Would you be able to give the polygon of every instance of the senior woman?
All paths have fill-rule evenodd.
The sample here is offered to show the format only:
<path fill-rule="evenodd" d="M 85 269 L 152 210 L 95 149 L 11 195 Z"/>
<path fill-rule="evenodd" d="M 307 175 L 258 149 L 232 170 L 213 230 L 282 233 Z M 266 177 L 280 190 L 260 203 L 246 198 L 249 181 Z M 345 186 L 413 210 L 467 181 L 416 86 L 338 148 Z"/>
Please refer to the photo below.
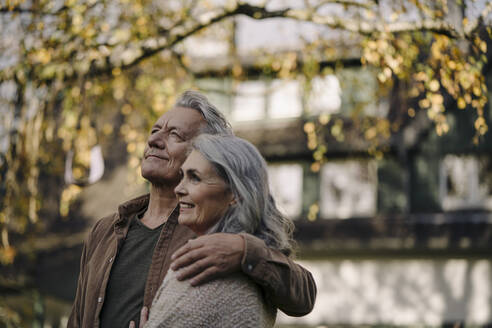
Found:
<path fill-rule="evenodd" d="M 266 163 L 255 147 L 243 139 L 233 136 L 217 136 L 202 134 L 193 141 L 191 152 L 181 168 L 182 180 L 175 190 L 180 206 L 179 223 L 187 226 L 198 235 L 217 232 L 240 233 L 249 233 L 263 240 L 269 247 L 278 249 L 288 255 L 292 252 L 292 239 L 293 223 L 279 212 L 269 191 Z M 191 287 L 188 282 L 178 281 L 175 272 L 169 270 L 153 302 L 146 327 L 273 327 L 277 310 L 266 302 L 260 288 L 246 276 L 240 273 L 224 278 L 212 281 L 198 287 Z"/>

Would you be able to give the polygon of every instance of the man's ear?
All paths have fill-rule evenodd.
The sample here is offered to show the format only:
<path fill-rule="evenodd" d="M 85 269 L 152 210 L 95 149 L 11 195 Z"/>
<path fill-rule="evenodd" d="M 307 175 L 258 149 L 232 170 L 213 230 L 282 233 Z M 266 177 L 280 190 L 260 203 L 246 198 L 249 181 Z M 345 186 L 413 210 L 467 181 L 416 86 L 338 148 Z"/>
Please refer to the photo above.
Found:
<path fill-rule="evenodd" d="M 235 206 L 237 203 L 236 197 L 232 194 L 231 196 L 231 200 L 229 202 L 229 206 Z"/>

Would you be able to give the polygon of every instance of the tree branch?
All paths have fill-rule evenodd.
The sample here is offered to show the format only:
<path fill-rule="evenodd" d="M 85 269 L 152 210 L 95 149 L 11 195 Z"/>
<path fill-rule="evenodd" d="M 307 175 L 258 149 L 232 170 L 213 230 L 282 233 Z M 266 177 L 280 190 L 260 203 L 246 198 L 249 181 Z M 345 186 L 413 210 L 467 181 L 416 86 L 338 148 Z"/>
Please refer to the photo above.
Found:
<path fill-rule="evenodd" d="M 6 14 L 9 13 L 27 13 L 35 15 L 50 16 L 56 16 L 69 9 L 69 7 L 65 6 L 62 7 L 57 10 L 52 12 L 40 11 L 34 9 L 28 8 L 21 8 L 20 6 L 17 6 L 13 7 L 0 7 L 0 13 Z"/>
<path fill-rule="evenodd" d="M 210 17 L 210 13 L 200 18 L 194 23 L 184 20 L 181 25 L 176 26 L 171 30 L 162 30 L 158 36 L 129 44 L 126 49 L 134 48 L 136 54 L 134 58 L 113 62 L 107 58 L 99 62 L 103 64 L 99 67 L 94 63 L 87 73 L 89 77 L 111 74 L 114 68 L 125 70 L 135 66 L 144 60 L 166 49 L 170 49 L 183 40 L 192 35 L 229 17 L 243 15 L 258 20 L 276 18 L 289 18 L 301 21 L 309 21 L 335 29 L 340 29 L 364 35 L 387 32 L 396 33 L 419 30 L 443 34 L 455 38 L 460 36 L 451 25 L 441 21 L 401 22 L 388 23 L 374 22 L 365 22 L 358 20 L 349 20 L 338 17 L 317 14 L 311 10 L 298 10 L 287 8 L 280 10 L 268 10 L 263 6 L 256 6 L 245 3 L 239 3 L 234 8 L 220 10 Z M 327 0 L 323 3 L 343 3 L 348 4 L 354 1 L 346 0 Z M 79 73 L 75 72 L 70 76 L 65 77 L 65 81 L 76 79 Z"/>
<path fill-rule="evenodd" d="M 317 24 L 326 26 L 335 29 L 339 29 L 364 35 L 370 35 L 374 33 L 384 33 L 382 32 L 397 33 L 415 31 L 427 31 L 436 33 L 446 35 L 452 38 L 459 38 L 460 36 L 458 32 L 449 24 L 443 21 L 427 20 L 412 22 L 396 22 L 392 23 L 370 22 L 333 16 L 321 15 L 310 13 L 303 10 L 291 10 L 283 17 L 286 17 L 302 21 L 311 21 Z"/>
<path fill-rule="evenodd" d="M 313 8 L 318 9 L 323 6 L 329 4 L 338 4 L 350 7 L 357 7 L 362 8 L 369 9 L 373 6 L 376 5 L 376 1 L 371 1 L 367 3 L 363 3 L 355 1 L 347 0 L 323 0 L 316 4 Z"/>
<path fill-rule="evenodd" d="M 112 65 L 108 67 L 97 69 L 99 68 L 92 69 L 89 76 L 94 76 L 111 73 L 112 69 L 117 67 L 123 70 L 128 69 L 138 64 L 142 61 L 154 55 L 163 50 L 171 48 L 178 43 L 190 36 L 229 17 L 230 17 L 242 14 L 257 19 L 262 19 L 278 17 L 284 17 L 289 9 L 273 11 L 267 11 L 264 7 L 254 6 L 247 4 L 238 4 L 233 10 L 225 10 L 216 16 L 208 19 L 203 22 L 191 27 L 187 30 L 173 34 L 172 31 L 166 31 L 166 33 L 171 32 L 169 36 L 158 38 L 160 39 L 148 39 L 141 42 L 143 44 L 153 43 L 157 46 L 152 47 L 148 46 L 141 46 L 141 55 L 137 57 L 133 60 L 120 66 Z"/>

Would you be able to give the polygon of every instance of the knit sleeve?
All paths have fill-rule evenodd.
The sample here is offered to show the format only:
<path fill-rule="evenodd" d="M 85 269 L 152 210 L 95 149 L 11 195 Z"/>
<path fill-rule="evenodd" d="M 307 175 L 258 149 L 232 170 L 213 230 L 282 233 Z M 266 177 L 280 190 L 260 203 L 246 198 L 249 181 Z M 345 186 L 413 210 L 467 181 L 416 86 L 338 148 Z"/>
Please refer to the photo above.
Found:
<path fill-rule="evenodd" d="M 144 328 L 169 327 L 250 327 L 273 327 L 276 311 L 266 305 L 258 287 L 242 274 L 235 275 L 225 278 L 216 280 L 197 287 L 192 287 L 188 281 L 177 281 L 175 272 L 169 271 L 151 307 L 148 321 Z"/>

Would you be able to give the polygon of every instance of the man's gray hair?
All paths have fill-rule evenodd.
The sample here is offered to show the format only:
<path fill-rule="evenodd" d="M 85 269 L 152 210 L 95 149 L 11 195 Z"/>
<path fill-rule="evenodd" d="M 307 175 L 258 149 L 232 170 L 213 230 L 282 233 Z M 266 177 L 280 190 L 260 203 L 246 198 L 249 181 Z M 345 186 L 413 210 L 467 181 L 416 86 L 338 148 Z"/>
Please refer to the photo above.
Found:
<path fill-rule="evenodd" d="M 231 126 L 224 116 L 214 105 L 210 103 L 206 96 L 197 91 L 187 90 L 178 99 L 173 107 L 181 107 L 190 108 L 199 111 L 206 121 L 206 127 L 200 132 L 205 133 L 212 134 L 233 135 Z"/>
<path fill-rule="evenodd" d="M 268 181 L 267 166 L 265 161 L 255 146 L 243 139 L 230 135 L 219 135 L 201 134 L 192 141 L 192 149 L 197 151 L 207 159 L 228 185 L 235 198 L 236 202 L 228 208 L 225 215 L 215 226 L 210 229 L 209 233 L 220 232 L 238 233 L 245 232 L 264 240 L 269 247 L 277 249 L 288 255 L 292 253 L 293 247 L 292 235 L 294 226 L 292 221 L 281 214 L 277 207 L 273 198 L 270 193 Z"/>

